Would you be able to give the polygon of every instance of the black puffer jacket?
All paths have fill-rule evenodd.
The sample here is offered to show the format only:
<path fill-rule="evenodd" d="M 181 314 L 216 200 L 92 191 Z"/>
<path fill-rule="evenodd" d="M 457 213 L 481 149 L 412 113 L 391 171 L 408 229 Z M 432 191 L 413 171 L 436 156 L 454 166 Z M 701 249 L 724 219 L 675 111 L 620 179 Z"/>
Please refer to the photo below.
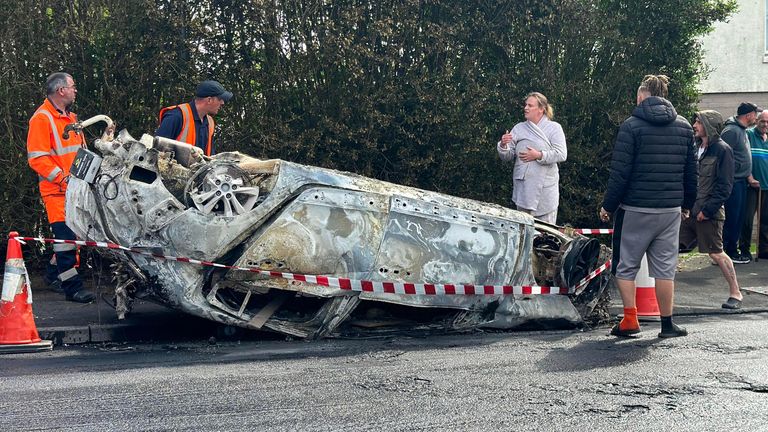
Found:
<path fill-rule="evenodd" d="M 680 206 L 685 209 L 692 209 L 696 196 L 697 177 L 696 166 L 696 155 L 692 126 L 682 117 L 677 115 L 675 108 L 667 99 L 652 96 L 647 98 L 633 110 L 632 116 L 622 123 L 613 150 L 609 182 L 602 206 L 608 212 L 614 212 L 620 204 L 637 207 L 654 208 L 670 208 Z"/>

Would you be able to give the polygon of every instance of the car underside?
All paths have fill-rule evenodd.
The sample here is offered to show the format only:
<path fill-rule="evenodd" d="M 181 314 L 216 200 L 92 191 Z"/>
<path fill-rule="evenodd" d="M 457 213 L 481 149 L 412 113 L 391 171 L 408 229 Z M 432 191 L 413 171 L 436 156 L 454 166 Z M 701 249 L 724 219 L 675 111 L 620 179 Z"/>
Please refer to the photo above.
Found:
<path fill-rule="evenodd" d="M 374 334 L 390 332 L 433 332 L 530 327 L 573 327 L 604 316 L 610 275 L 606 272 L 585 281 L 588 275 L 609 259 L 610 251 L 596 240 L 534 219 L 531 215 L 491 204 L 394 184 L 349 173 L 275 159 L 263 160 L 234 152 L 207 157 L 186 143 L 145 135 L 137 141 L 124 130 L 115 137 L 106 132 L 78 162 L 90 157 L 89 175 L 72 175 L 67 192 L 67 223 L 81 239 L 119 244 L 135 252 L 107 249 L 100 251 L 116 263 L 116 310 L 121 317 L 128 313 L 133 299 L 148 299 L 213 321 L 250 329 L 267 330 L 302 338 Z M 514 286 L 568 287 L 568 294 L 493 294 L 399 293 L 376 290 L 351 290 L 308 282 L 306 278 L 279 277 L 279 273 L 340 278 L 359 284 L 396 283 Z M 222 264 L 218 266 L 194 264 L 199 261 Z M 185 257 L 182 261 L 161 257 Z M 270 271 L 271 275 L 247 269 Z"/>

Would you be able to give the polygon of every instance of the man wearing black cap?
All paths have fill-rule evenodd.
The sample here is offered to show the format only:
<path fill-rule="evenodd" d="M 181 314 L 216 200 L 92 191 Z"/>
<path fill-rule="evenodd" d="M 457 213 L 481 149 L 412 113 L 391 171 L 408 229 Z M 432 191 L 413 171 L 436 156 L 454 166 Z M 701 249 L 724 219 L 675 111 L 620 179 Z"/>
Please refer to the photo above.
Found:
<path fill-rule="evenodd" d="M 164 137 L 184 142 L 201 148 L 208 157 L 215 153 L 212 140 L 215 127 L 213 116 L 217 114 L 220 108 L 234 96 L 216 81 L 208 80 L 200 83 L 197 87 L 193 102 L 163 108 L 159 115 L 160 124 L 156 132 L 156 136 Z"/>
<path fill-rule="evenodd" d="M 727 120 L 721 134 L 721 138 L 732 148 L 735 166 L 733 188 L 730 196 L 725 203 L 725 221 L 723 229 L 723 242 L 724 250 L 735 264 L 746 264 L 752 260 L 749 251 L 738 252 L 737 248 L 744 217 L 746 213 L 746 201 L 747 185 L 755 180 L 752 176 L 752 166 L 750 146 L 745 129 L 755 124 L 757 106 L 750 102 L 742 102 L 737 109 L 737 115 L 732 117 Z"/>
<path fill-rule="evenodd" d="M 768 110 L 762 110 L 758 113 L 756 126 L 747 130 L 747 135 L 750 143 L 752 159 L 752 175 L 754 179 L 749 181 L 746 203 L 746 212 L 739 242 L 739 249 L 743 252 L 751 250 L 753 227 L 753 222 L 756 209 L 759 216 L 758 227 L 758 243 L 757 248 L 758 258 L 768 260 Z"/>

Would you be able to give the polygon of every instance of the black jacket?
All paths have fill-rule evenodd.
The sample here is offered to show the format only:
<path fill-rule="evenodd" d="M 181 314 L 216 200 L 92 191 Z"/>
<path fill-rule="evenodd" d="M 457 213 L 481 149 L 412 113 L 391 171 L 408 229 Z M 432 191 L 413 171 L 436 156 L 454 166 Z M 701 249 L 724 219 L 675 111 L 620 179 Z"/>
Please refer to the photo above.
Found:
<path fill-rule="evenodd" d="M 699 171 L 697 197 L 690 216 L 695 218 L 700 210 L 708 219 L 725 220 L 725 215 L 723 205 L 730 195 L 734 180 L 735 159 L 733 150 L 725 141 L 720 138 L 720 130 L 723 130 L 721 115 L 714 111 L 701 111 L 696 113 L 697 117 L 701 122 L 709 139 L 708 145 L 699 159 L 698 166 Z"/>
<path fill-rule="evenodd" d="M 663 98 L 651 96 L 647 98 L 633 110 L 632 116 L 625 120 L 620 127 L 613 151 L 608 185 L 602 206 L 607 212 L 615 212 L 620 204 L 637 207 L 654 208 L 670 208 L 679 206 L 685 209 L 691 209 L 696 198 L 697 175 L 696 168 L 696 152 L 694 144 L 692 126 L 682 117 L 677 115 L 676 110 L 669 101 Z"/>

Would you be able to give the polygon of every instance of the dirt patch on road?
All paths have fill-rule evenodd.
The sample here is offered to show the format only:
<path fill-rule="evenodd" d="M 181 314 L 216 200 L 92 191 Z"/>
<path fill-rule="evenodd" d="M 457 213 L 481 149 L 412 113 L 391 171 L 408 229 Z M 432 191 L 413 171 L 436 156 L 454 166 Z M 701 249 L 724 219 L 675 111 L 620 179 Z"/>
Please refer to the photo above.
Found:
<path fill-rule="evenodd" d="M 712 261 L 707 254 L 694 252 L 679 254 L 677 270 L 679 272 L 685 272 L 698 270 L 711 265 Z"/>

